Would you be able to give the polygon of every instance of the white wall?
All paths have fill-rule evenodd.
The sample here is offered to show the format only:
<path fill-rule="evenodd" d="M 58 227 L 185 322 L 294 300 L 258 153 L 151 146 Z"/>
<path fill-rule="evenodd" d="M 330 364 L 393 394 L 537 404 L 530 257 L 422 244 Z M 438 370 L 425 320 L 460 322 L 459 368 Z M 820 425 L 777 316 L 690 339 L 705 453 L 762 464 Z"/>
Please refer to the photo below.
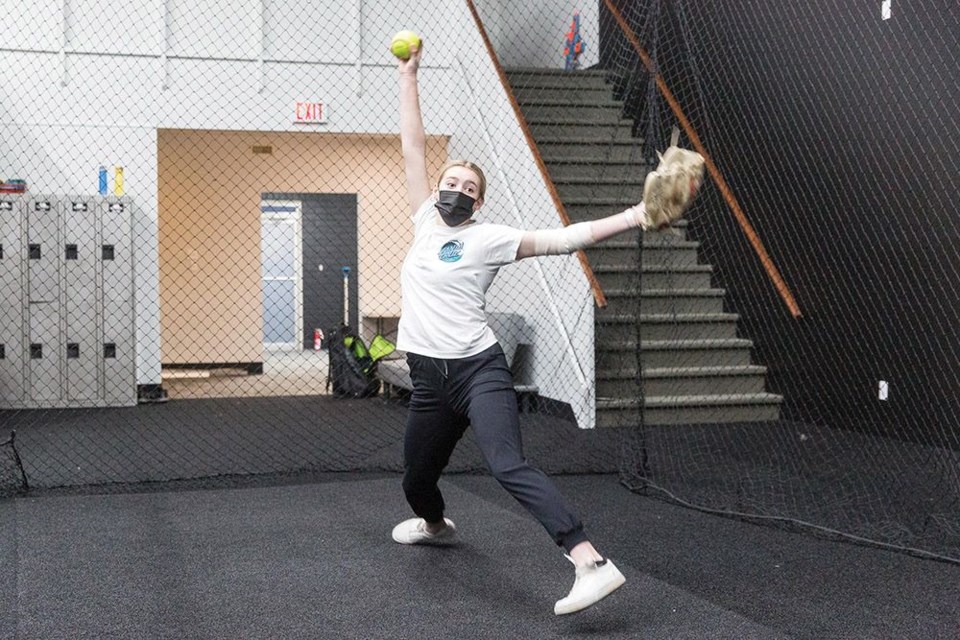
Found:
<path fill-rule="evenodd" d="M 599 62 L 599 0 L 584 2 L 569 0 L 525 0 L 518 2 L 507 0 L 474 0 L 502 64 L 506 67 L 565 68 L 564 48 L 566 37 L 575 10 L 580 12 L 580 33 L 586 48 L 579 58 L 580 68 L 587 68 Z"/>
<path fill-rule="evenodd" d="M 102 163 L 109 164 L 112 179 L 114 165 L 124 166 L 126 193 L 133 198 L 133 224 L 137 353 L 137 380 L 141 383 L 159 383 L 160 363 L 157 239 L 156 129 L 147 127 L 94 124 L 80 127 L 37 119 L 12 119 L 6 111 L 7 101 L 0 102 L 0 175 L 7 179 L 18 177 L 28 180 L 29 192 L 37 194 L 94 194 L 97 186 L 97 166 Z M 0 74 L 0 82 L 6 83 L 6 67 Z"/>
<path fill-rule="evenodd" d="M 0 177 L 27 179 L 32 193 L 95 193 L 99 164 L 125 166 L 127 194 L 135 201 L 138 374 L 139 383 L 160 383 L 160 345 L 157 258 L 157 128 L 397 133 L 396 64 L 388 52 L 389 37 L 400 28 L 415 28 L 425 39 L 425 61 L 420 75 L 427 133 L 452 135 L 450 156 L 468 156 L 486 166 L 491 182 L 486 219 L 526 227 L 558 226 L 557 216 L 464 2 L 452 0 L 382 3 L 368 0 L 303 2 L 296 0 L 109 0 L 0 0 L 4 16 L 18 16 L 0 24 Z M 506 268 L 491 293 L 490 309 L 524 313 L 536 344 L 533 375 L 543 394 L 568 402 L 572 396 L 583 426 L 592 426 L 593 337 L 592 298 L 579 265 L 573 258 L 551 258 Z M 326 125 L 292 125 L 295 100 L 321 100 L 330 108 Z M 551 64 L 542 59 L 519 60 L 542 47 L 533 42 L 504 49 L 507 64 Z M 562 36 L 568 19 L 559 3 L 540 2 L 537 8 L 557 15 L 557 64 L 562 66 Z M 501 27 L 513 23 L 499 22 L 501 43 L 520 42 Z M 546 25 L 536 37 L 543 42 L 554 37 Z"/>
<path fill-rule="evenodd" d="M 156 129 L 168 128 L 396 133 L 395 62 L 388 50 L 389 37 L 402 26 L 439 22 L 450 0 L 424 0 L 416 3 L 340 2 L 329 0 L 313 3 L 290 0 L 135 0 L 121 4 L 111 0 L 1 0 L 0 8 L 7 17 L 0 26 L 0 177 L 27 179 L 31 193 L 96 193 L 98 165 L 124 165 L 127 194 L 134 200 L 137 304 L 138 383 L 160 383 L 160 343 L 158 298 Z M 432 60 L 422 72 L 426 78 L 448 75 L 449 43 L 438 26 L 429 42 Z M 321 100 L 330 107 L 326 125 L 292 125 L 294 101 Z M 431 133 L 442 133 L 441 123 L 454 121 L 455 113 L 442 101 L 426 124 Z"/>
<path fill-rule="evenodd" d="M 589 284 L 576 256 L 555 256 L 531 259 L 503 268 L 488 293 L 488 311 L 492 313 L 515 313 L 522 316 L 529 332 L 526 338 L 532 345 L 531 380 L 544 396 L 570 403 L 582 428 L 592 428 L 595 424 L 594 349 L 594 301 Z M 460 121 L 451 138 L 449 155 L 473 159 L 483 167 L 489 182 L 487 200 L 480 216 L 482 220 L 528 229 L 561 227 L 559 216 L 494 67 L 468 13 L 464 10 L 461 44 L 453 69 L 454 75 L 459 74 L 465 100 Z"/>

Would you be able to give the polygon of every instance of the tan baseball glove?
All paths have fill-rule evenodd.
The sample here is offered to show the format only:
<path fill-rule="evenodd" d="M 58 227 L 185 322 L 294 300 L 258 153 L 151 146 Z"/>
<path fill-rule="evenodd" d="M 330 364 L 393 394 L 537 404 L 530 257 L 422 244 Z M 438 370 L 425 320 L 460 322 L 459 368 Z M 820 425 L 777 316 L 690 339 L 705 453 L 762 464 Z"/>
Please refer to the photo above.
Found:
<path fill-rule="evenodd" d="M 656 170 L 648 174 L 645 180 L 643 200 L 649 229 L 663 229 L 681 216 L 689 206 L 703 181 L 705 165 L 703 157 L 698 153 L 671 145 L 660 157 L 660 162 Z"/>

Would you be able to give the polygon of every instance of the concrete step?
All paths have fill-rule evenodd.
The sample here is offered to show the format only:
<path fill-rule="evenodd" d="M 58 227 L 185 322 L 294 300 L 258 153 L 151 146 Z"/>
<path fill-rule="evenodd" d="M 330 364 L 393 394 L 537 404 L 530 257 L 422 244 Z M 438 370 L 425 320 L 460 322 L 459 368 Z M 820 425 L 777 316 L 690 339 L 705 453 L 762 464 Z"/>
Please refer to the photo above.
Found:
<path fill-rule="evenodd" d="M 758 365 L 749 365 L 734 367 L 682 367 L 644 370 L 642 380 L 638 380 L 636 368 L 617 370 L 596 371 L 597 397 L 607 399 L 642 397 L 644 393 L 648 397 L 670 396 L 733 395 L 760 393 L 764 392 L 766 368 Z"/>
<path fill-rule="evenodd" d="M 624 199 L 635 203 L 643 200 L 644 176 L 635 176 L 629 180 L 607 177 L 600 178 L 578 177 L 561 181 L 553 180 L 559 194 L 564 203 L 568 200 L 575 201 L 585 199 Z"/>
<path fill-rule="evenodd" d="M 743 394 L 647 397 L 643 404 L 643 425 L 656 425 L 714 424 L 775 421 L 779 418 L 779 409 L 782 402 L 782 396 L 768 393 L 747 393 Z M 634 399 L 618 399 L 614 400 L 597 400 L 597 427 L 628 427 L 640 424 L 641 401 Z"/>
<path fill-rule="evenodd" d="M 508 67 L 505 71 L 509 74 L 516 74 L 526 76 L 557 77 L 576 77 L 593 76 L 607 78 L 610 76 L 610 72 L 605 69 L 583 69 L 571 71 L 559 68 L 527 67 L 517 66 L 519 67 Z"/>
<path fill-rule="evenodd" d="M 686 248 L 692 243 L 699 247 L 699 243 L 695 241 L 688 241 L 678 235 L 677 230 L 687 228 L 688 220 L 681 219 L 674 222 L 673 228 L 660 231 L 652 230 L 642 232 L 640 236 L 627 234 L 617 236 L 600 244 L 603 246 L 618 247 L 622 244 L 630 244 L 636 246 L 638 237 L 642 236 L 644 248 L 676 248 L 681 249 Z"/>
<path fill-rule="evenodd" d="M 699 243 L 678 238 L 669 238 L 671 234 L 661 233 L 643 234 L 642 252 L 636 240 L 626 239 L 607 240 L 585 250 L 592 264 L 619 264 L 636 265 L 641 256 L 643 265 L 690 265 L 697 264 Z"/>
<path fill-rule="evenodd" d="M 670 265 L 652 264 L 643 265 L 639 271 L 634 264 L 611 264 L 600 262 L 591 264 L 594 273 L 603 288 L 621 289 L 633 291 L 655 289 L 710 289 L 713 266 L 701 264 Z"/>
<path fill-rule="evenodd" d="M 592 220 L 618 213 L 636 204 L 636 202 L 622 201 L 618 199 L 615 201 L 606 201 L 598 203 L 591 199 L 585 199 L 583 200 L 565 201 L 564 205 L 571 219 L 584 220 Z"/>
<path fill-rule="evenodd" d="M 656 340 L 642 341 L 638 354 L 634 340 L 620 342 L 611 346 L 601 343 L 596 345 L 596 369 L 623 369 L 637 366 L 638 355 L 644 368 L 724 366 L 741 366 L 750 364 L 751 341 L 737 338 L 718 339 L 672 340 Z"/>
<path fill-rule="evenodd" d="M 583 85 L 577 84 L 561 85 L 555 82 L 548 85 L 541 83 L 534 84 L 528 83 L 515 84 L 511 83 L 514 95 L 522 108 L 534 102 L 547 100 L 577 105 L 610 102 L 612 98 L 612 90 L 604 84 L 598 86 L 593 84 Z"/>
<path fill-rule="evenodd" d="M 638 138 L 632 138 L 628 140 L 611 139 L 601 136 L 594 136 L 572 137 L 560 136 L 537 138 L 536 142 L 545 160 L 555 158 L 588 157 L 592 160 L 599 158 L 604 162 L 627 162 L 642 161 L 643 141 Z M 531 115 L 524 111 L 524 116 L 530 121 Z M 618 118 L 609 122 L 619 122 Z"/>
<path fill-rule="evenodd" d="M 622 210 L 633 205 L 637 204 L 637 200 L 620 196 L 609 196 L 607 197 L 588 197 L 572 198 L 564 202 L 565 206 L 582 207 L 588 206 L 594 208 L 608 208 L 614 212 Z"/>
<path fill-rule="evenodd" d="M 528 122 L 560 118 L 576 119 L 583 122 L 598 123 L 618 123 L 622 118 L 623 107 L 622 103 L 611 100 L 588 103 L 580 103 L 568 100 L 534 99 L 520 104 L 522 112 Z"/>
<path fill-rule="evenodd" d="M 634 314 L 611 314 L 598 318 L 596 322 L 596 343 L 611 347 L 635 340 L 638 330 L 642 341 L 653 340 L 691 340 L 736 338 L 738 315 L 727 313 L 662 314 L 641 313 L 639 316 Z"/>
<path fill-rule="evenodd" d="M 594 163 L 583 159 L 575 157 L 563 160 L 554 159 L 550 161 L 544 159 L 554 182 L 579 179 L 599 179 L 644 180 L 651 169 L 650 165 L 640 162 L 606 163 L 602 161 Z"/>
<path fill-rule="evenodd" d="M 527 120 L 535 140 L 546 138 L 572 138 L 593 137 L 609 140 L 632 141 L 632 122 L 628 120 L 620 120 L 616 122 L 608 122 L 590 123 L 568 118 L 554 118 L 549 120 L 539 121 L 533 121 Z"/>
<path fill-rule="evenodd" d="M 579 71 L 555 73 L 549 70 L 537 69 L 513 69 L 506 70 L 509 82 L 514 90 L 520 90 L 536 88 L 585 89 L 605 89 L 607 99 L 612 93 L 612 88 L 606 71 Z"/>
<path fill-rule="evenodd" d="M 568 155 L 558 155 L 553 153 L 549 145 L 564 141 L 552 136 L 548 136 L 545 150 L 541 148 L 541 153 L 544 160 L 548 165 L 568 163 L 573 164 L 602 164 L 606 166 L 613 165 L 645 166 L 651 169 L 656 168 L 657 160 L 647 160 L 639 154 L 643 144 L 642 138 L 633 138 L 629 141 L 618 141 L 617 144 L 636 147 L 637 153 L 634 157 L 624 160 L 611 160 L 604 149 L 589 146 L 581 153 L 574 156 Z M 576 136 L 571 138 L 573 142 L 588 140 L 598 146 L 610 141 L 606 138 L 593 136 Z"/>
<path fill-rule="evenodd" d="M 601 321 L 609 315 L 616 314 L 643 313 L 656 314 L 723 313 L 723 300 L 727 292 L 722 289 L 661 289 L 641 290 L 638 297 L 637 291 L 624 289 L 603 288 L 608 304 L 596 314 L 597 321 Z"/>

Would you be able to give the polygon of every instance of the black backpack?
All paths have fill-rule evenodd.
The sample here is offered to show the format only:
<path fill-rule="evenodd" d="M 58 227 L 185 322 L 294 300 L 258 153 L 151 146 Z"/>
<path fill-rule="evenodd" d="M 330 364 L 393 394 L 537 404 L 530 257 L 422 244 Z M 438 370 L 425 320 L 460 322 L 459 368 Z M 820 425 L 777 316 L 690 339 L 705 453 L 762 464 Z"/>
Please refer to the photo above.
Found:
<path fill-rule="evenodd" d="M 375 377 L 377 363 L 372 358 L 362 340 L 347 327 L 344 326 L 331 331 L 328 339 L 329 359 L 329 372 L 327 380 L 327 390 L 332 383 L 334 397 L 345 398 L 365 398 L 375 396 L 379 393 L 381 384 L 379 379 Z"/>

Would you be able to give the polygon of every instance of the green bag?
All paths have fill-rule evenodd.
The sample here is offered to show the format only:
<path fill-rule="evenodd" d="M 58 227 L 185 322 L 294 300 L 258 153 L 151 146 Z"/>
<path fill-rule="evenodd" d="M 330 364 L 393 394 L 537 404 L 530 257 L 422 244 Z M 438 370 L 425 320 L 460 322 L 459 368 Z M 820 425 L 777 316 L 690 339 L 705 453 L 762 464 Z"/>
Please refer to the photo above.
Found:
<path fill-rule="evenodd" d="M 353 334 L 346 334 L 344 338 L 344 345 L 353 355 L 356 360 L 361 366 L 365 373 L 370 374 L 372 373 L 377 362 L 383 358 L 396 350 L 396 346 L 380 334 L 375 334 L 368 349 L 361 338 Z"/>
<path fill-rule="evenodd" d="M 375 363 L 376 362 L 390 354 L 396 350 L 396 346 L 380 334 L 376 334 L 372 339 L 369 348 L 369 354 Z"/>

